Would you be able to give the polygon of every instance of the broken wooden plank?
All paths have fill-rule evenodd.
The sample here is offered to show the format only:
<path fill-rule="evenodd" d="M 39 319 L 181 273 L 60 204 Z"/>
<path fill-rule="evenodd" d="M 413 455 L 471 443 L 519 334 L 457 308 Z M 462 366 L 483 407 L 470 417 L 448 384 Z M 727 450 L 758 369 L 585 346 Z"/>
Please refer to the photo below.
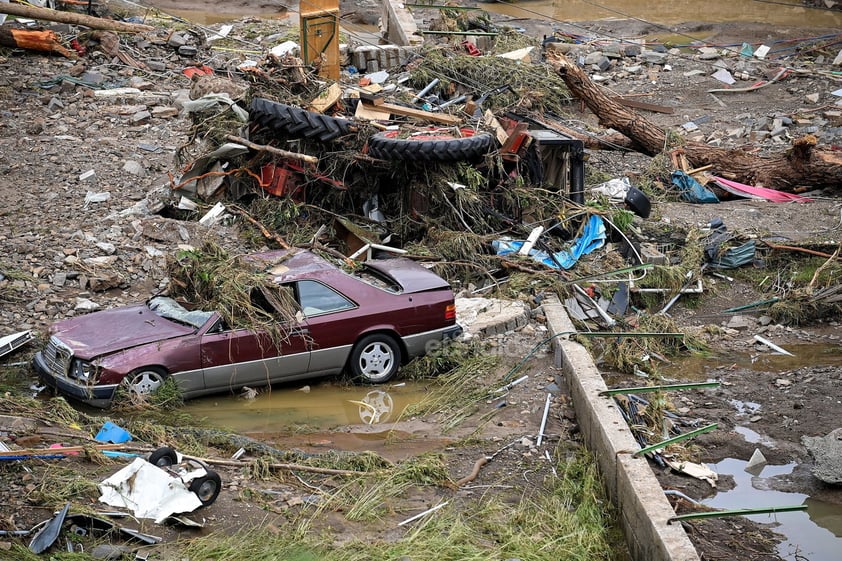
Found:
<path fill-rule="evenodd" d="M 10 3 L 0 3 L 0 13 L 28 18 L 85 26 L 94 29 L 109 30 L 132 33 L 140 33 L 155 30 L 152 26 L 106 19 L 79 13 L 59 11 L 40 7 Z"/>
<path fill-rule="evenodd" d="M 355 118 L 368 120 L 372 121 L 389 120 L 391 119 L 391 112 L 381 110 L 382 104 L 378 106 L 369 105 L 364 103 L 359 103 L 355 111 Z"/>
<path fill-rule="evenodd" d="M 508 134 L 490 110 L 486 110 L 483 116 L 483 123 L 488 126 L 494 129 L 496 137 L 500 145 L 505 145 L 509 138 Z"/>
<path fill-rule="evenodd" d="M 456 125 L 462 122 L 461 118 L 453 115 L 436 113 L 399 105 L 388 103 L 384 103 L 377 106 L 377 110 L 385 111 L 397 115 L 406 116 L 435 122 L 448 125 Z"/>
<path fill-rule="evenodd" d="M 342 96 L 342 89 L 340 85 L 334 82 L 325 90 L 320 93 L 316 98 L 312 100 L 309 106 L 309 110 L 318 113 L 323 113 L 339 101 Z"/>

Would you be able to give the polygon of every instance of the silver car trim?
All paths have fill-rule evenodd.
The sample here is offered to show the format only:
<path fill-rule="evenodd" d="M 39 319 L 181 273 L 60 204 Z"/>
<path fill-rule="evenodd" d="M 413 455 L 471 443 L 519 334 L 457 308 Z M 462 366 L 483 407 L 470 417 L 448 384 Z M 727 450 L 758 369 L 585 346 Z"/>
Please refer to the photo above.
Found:
<path fill-rule="evenodd" d="M 402 338 L 407 350 L 408 358 L 424 355 L 428 351 L 427 346 L 429 342 L 440 342 L 446 338 L 451 338 L 448 334 L 453 333 L 457 335 L 462 333 L 461 327 L 458 324 L 430 331 L 407 336 Z"/>

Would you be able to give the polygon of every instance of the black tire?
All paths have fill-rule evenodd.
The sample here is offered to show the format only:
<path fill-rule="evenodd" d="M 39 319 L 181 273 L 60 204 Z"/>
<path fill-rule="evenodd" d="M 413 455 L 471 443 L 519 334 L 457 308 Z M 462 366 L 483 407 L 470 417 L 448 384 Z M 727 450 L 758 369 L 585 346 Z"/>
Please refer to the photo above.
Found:
<path fill-rule="evenodd" d="M 250 121 L 271 130 L 279 135 L 291 138 L 299 138 L 314 139 L 324 142 L 332 140 L 342 135 L 349 133 L 352 122 L 346 119 L 340 119 L 317 113 L 311 112 L 301 108 L 271 101 L 263 98 L 254 98 L 250 106 Z"/>
<path fill-rule="evenodd" d="M 469 134 L 465 136 L 458 137 L 441 133 L 432 133 L 428 135 L 399 138 L 397 131 L 381 131 L 369 138 L 368 143 L 368 154 L 375 158 L 386 160 L 445 161 L 458 161 L 471 160 L 488 153 L 493 146 L 494 138 L 488 133 Z"/>
<path fill-rule="evenodd" d="M 216 472 L 206 469 L 206 475 L 192 480 L 189 486 L 189 490 L 197 496 L 204 507 L 211 505 L 217 498 L 221 489 L 221 478 Z"/>
<path fill-rule="evenodd" d="M 163 468 L 170 467 L 178 463 L 178 457 L 176 451 L 169 447 L 162 447 L 153 451 L 148 458 L 147 461 L 155 466 Z"/>
<path fill-rule="evenodd" d="M 352 373 L 355 378 L 368 383 L 381 384 L 391 380 L 399 369 L 401 362 L 401 348 L 391 336 L 383 334 L 373 334 L 364 337 L 355 345 L 351 353 L 350 366 Z"/>

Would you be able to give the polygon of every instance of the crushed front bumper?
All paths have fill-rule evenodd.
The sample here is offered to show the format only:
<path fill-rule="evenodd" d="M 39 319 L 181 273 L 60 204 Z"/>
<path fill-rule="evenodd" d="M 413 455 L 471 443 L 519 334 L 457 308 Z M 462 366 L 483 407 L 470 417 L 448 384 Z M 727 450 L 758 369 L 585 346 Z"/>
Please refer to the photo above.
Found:
<path fill-rule="evenodd" d="M 42 352 L 37 352 L 33 359 L 32 364 L 41 381 L 58 392 L 73 399 L 97 408 L 105 408 L 110 405 L 118 384 L 93 386 L 74 381 L 62 375 L 57 375 L 50 371 L 43 356 Z"/>

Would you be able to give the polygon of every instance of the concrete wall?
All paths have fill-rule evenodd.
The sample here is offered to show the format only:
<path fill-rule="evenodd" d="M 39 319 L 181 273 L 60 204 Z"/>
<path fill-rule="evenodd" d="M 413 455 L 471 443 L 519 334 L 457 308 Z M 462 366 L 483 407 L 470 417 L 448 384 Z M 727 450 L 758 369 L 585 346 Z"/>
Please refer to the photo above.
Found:
<path fill-rule="evenodd" d="M 609 495 L 621 513 L 621 522 L 634 561 L 700 561 L 699 556 L 680 524 L 667 524 L 668 519 L 675 514 L 645 457 L 634 457 L 633 453 L 640 449 L 612 398 L 598 395 L 607 388 L 588 351 L 581 345 L 572 341 L 564 334 L 553 339 L 555 350 L 571 393 L 577 419 L 586 446 L 596 458 Z M 576 331 L 559 299 L 552 296 L 545 299 L 542 306 L 548 321 L 549 329 L 553 335 Z"/>
<path fill-rule="evenodd" d="M 404 2 L 397 0 L 383 0 L 383 9 L 381 19 L 381 26 L 385 40 L 399 46 L 419 46 L 423 41 L 423 37 L 418 31 L 417 26 L 411 12 L 404 7 Z"/>

